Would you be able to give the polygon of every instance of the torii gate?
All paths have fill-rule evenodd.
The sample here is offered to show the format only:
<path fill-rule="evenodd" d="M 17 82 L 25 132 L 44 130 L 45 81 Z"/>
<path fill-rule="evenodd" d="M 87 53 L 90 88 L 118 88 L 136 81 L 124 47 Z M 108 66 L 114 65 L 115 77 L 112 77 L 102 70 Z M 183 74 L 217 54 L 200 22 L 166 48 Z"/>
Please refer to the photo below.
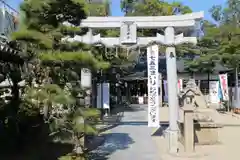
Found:
<path fill-rule="evenodd" d="M 73 41 L 77 41 L 89 44 L 93 44 L 100 43 L 107 47 L 126 46 L 132 46 L 129 48 L 134 48 L 140 46 L 151 46 L 152 44 L 161 44 L 166 46 L 167 74 L 168 87 L 169 117 L 170 117 L 168 134 L 169 140 L 169 152 L 176 153 L 178 149 L 178 127 L 177 123 L 178 117 L 178 109 L 179 107 L 177 95 L 177 76 L 176 59 L 175 46 L 184 43 L 192 43 L 196 45 L 197 41 L 196 37 L 184 37 L 183 34 L 175 35 L 175 31 L 182 31 L 186 29 L 193 29 L 196 27 L 197 21 L 200 21 L 204 16 L 204 12 L 196 12 L 190 14 L 171 16 L 159 16 L 137 17 L 89 17 L 81 22 L 80 27 L 85 27 L 89 28 L 89 32 L 83 36 L 76 36 L 73 38 L 68 38 L 68 40 Z M 143 28 L 152 29 L 161 28 L 165 29 L 165 35 L 158 34 L 154 37 L 137 37 L 137 28 Z M 92 34 L 92 29 L 107 29 L 110 28 L 120 28 L 120 37 L 103 37 L 99 34 L 94 36 Z M 158 63 L 158 47 L 156 46 L 148 47 L 147 53 L 149 58 L 154 55 L 156 59 L 154 63 Z M 155 114 L 154 116 L 158 117 L 158 107 L 159 106 L 155 105 Z M 158 76 L 149 77 L 152 75 L 148 76 L 148 82 L 151 78 L 155 77 L 155 79 L 158 83 Z M 159 127 L 159 121 L 150 127 Z M 158 90 L 158 86 L 154 85 L 150 86 Z M 156 65 L 153 71 L 158 72 Z M 155 100 L 157 101 L 158 97 L 154 96 Z M 148 66 L 149 68 L 149 61 Z"/>

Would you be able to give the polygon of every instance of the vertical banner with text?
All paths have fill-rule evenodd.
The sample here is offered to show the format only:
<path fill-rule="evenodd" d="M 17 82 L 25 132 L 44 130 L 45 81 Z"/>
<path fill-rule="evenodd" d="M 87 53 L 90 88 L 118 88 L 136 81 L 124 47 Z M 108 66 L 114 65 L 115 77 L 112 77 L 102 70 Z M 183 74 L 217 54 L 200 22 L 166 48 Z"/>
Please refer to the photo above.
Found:
<path fill-rule="evenodd" d="M 178 93 L 182 92 L 183 88 L 183 79 L 178 79 Z"/>
<path fill-rule="evenodd" d="M 158 55 L 159 50 L 157 45 L 154 45 L 147 48 L 147 64 L 148 70 L 148 127 L 158 127 L 160 126 L 159 113 L 159 97 L 158 99 L 159 91 L 158 89 L 159 85 L 158 66 L 159 53 Z"/>
<path fill-rule="evenodd" d="M 222 95 L 222 99 L 225 101 L 228 101 L 229 100 L 228 85 L 228 78 L 227 74 L 220 74 L 219 77 L 221 91 Z"/>
<path fill-rule="evenodd" d="M 220 102 L 219 91 L 219 81 L 209 81 L 209 102 L 214 104 L 218 104 Z"/>

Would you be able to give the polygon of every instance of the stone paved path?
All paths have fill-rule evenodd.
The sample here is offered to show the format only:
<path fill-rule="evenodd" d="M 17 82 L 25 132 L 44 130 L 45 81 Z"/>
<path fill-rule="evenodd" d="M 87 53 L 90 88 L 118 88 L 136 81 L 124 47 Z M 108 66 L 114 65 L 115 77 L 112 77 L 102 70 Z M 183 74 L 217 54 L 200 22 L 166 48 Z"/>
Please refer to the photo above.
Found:
<path fill-rule="evenodd" d="M 160 160 L 157 150 L 157 147 L 154 141 L 152 140 L 151 135 L 153 129 L 147 127 L 147 106 L 138 106 L 132 106 L 133 110 L 128 110 L 124 112 L 124 116 L 120 124 L 116 127 L 111 129 L 105 134 L 106 138 L 105 143 L 101 146 L 97 147 L 99 148 L 93 152 L 95 158 L 90 159 L 97 160 Z"/>

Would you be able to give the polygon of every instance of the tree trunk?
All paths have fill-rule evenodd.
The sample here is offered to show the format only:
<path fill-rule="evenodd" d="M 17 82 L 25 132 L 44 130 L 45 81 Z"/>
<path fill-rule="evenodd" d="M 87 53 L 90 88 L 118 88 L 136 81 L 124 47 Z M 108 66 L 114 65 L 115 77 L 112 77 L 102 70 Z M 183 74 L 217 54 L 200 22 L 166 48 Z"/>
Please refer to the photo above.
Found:
<path fill-rule="evenodd" d="M 211 73 L 207 72 L 207 77 L 208 85 L 208 89 L 209 91 L 210 83 L 210 74 Z"/>
<path fill-rule="evenodd" d="M 194 77 L 194 72 L 191 72 L 191 76 L 190 74 L 192 80 Z"/>
<path fill-rule="evenodd" d="M 12 114 L 15 115 L 12 117 L 15 117 L 17 115 L 20 103 L 19 91 L 18 82 L 16 82 L 12 80 L 13 86 L 11 88 L 12 99 L 10 103 L 11 103 Z"/>
<path fill-rule="evenodd" d="M 13 85 L 11 89 L 12 89 L 13 100 L 15 103 L 19 102 L 19 91 L 18 82 L 11 81 L 13 82 Z"/>

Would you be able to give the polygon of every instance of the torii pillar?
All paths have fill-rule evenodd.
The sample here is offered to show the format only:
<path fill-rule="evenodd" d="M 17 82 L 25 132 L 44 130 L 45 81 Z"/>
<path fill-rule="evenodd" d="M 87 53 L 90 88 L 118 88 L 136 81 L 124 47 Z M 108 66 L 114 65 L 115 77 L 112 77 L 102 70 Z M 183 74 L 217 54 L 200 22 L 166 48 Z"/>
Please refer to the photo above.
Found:
<path fill-rule="evenodd" d="M 178 149 L 178 131 L 179 133 L 178 124 L 179 109 L 178 96 L 178 89 L 177 85 L 178 81 L 177 75 L 176 54 L 175 46 L 184 43 L 192 43 L 196 45 L 197 41 L 196 37 L 185 37 L 181 34 L 175 36 L 175 31 L 173 27 L 170 26 L 165 28 L 165 34 L 160 36 L 160 40 L 162 44 L 166 46 L 166 55 L 167 71 L 168 93 L 169 113 L 169 127 L 167 131 L 166 131 L 169 142 L 168 144 L 170 154 L 171 153 L 177 153 Z"/>

